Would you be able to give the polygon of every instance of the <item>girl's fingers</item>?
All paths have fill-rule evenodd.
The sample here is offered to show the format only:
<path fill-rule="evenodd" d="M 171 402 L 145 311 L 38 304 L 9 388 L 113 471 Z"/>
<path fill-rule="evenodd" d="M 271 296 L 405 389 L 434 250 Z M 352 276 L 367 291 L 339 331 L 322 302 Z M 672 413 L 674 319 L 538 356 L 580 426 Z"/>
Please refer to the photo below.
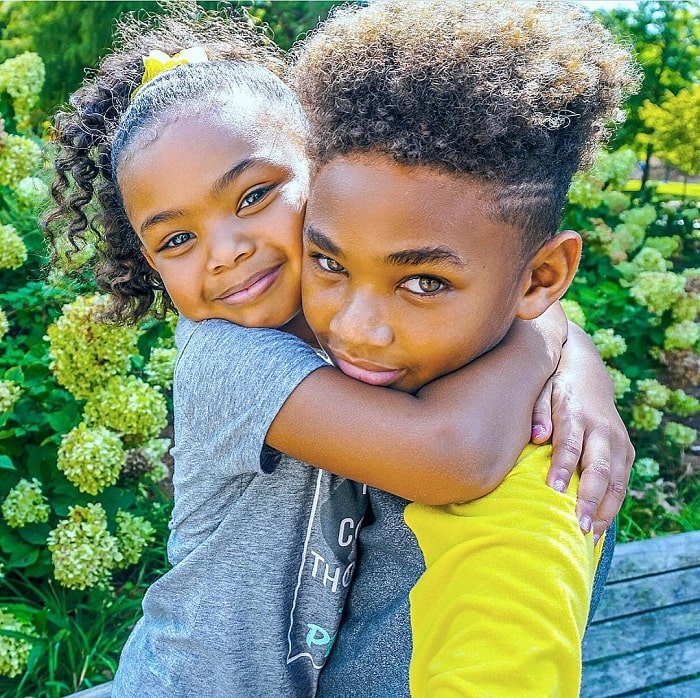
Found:
<path fill-rule="evenodd" d="M 531 424 L 532 424 L 531 439 L 533 443 L 540 444 L 544 443 L 552 436 L 552 379 L 550 378 L 545 385 L 539 395 L 534 405 Z"/>

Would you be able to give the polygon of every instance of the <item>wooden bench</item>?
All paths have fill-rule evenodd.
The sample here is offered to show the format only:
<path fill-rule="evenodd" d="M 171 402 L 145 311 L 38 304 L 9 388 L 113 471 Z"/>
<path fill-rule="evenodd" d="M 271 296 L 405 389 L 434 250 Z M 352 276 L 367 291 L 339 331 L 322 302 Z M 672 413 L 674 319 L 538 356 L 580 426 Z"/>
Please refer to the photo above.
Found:
<path fill-rule="evenodd" d="M 617 545 L 603 599 L 583 641 L 584 664 L 582 698 L 606 698 L 616 696 L 642 696 L 646 698 L 700 698 L 700 530 Z"/>

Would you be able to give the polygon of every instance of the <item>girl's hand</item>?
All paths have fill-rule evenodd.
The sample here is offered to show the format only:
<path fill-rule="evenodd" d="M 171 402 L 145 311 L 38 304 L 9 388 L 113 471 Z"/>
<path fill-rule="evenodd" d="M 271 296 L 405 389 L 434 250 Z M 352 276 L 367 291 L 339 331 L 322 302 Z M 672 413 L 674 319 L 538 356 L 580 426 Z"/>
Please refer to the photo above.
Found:
<path fill-rule="evenodd" d="M 536 402 L 533 412 L 532 439 L 534 443 L 545 443 L 551 436 L 553 448 L 552 462 L 547 479 L 549 485 L 562 492 L 566 490 L 575 467 L 580 467 L 581 475 L 578 493 L 577 513 L 583 532 L 593 530 L 596 541 L 610 525 L 620 509 L 625 496 L 635 453 L 624 424 L 615 406 L 612 381 L 595 347 L 583 330 L 570 323 L 568 337 L 556 372 L 545 385 Z"/>

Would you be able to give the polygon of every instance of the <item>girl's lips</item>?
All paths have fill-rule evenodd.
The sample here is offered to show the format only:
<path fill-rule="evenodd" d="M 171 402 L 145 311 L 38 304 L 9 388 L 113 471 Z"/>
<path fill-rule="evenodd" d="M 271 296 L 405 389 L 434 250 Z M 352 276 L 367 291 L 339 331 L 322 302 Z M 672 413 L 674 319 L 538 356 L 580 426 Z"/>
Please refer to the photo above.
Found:
<path fill-rule="evenodd" d="M 386 386 L 395 382 L 405 372 L 400 369 L 386 369 L 382 370 L 362 368 L 340 358 L 333 357 L 334 362 L 341 371 L 350 377 L 368 384 L 378 386 Z"/>
<path fill-rule="evenodd" d="M 256 274 L 246 280 L 242 286 L 234 287 L 234 290 L 226 291 L 216 299 L 229 305 L 239 305 L 249 303 L 256 300 L 261 296 L 275 283 L 281 272 L 281 266 L 277 266 Z"/>

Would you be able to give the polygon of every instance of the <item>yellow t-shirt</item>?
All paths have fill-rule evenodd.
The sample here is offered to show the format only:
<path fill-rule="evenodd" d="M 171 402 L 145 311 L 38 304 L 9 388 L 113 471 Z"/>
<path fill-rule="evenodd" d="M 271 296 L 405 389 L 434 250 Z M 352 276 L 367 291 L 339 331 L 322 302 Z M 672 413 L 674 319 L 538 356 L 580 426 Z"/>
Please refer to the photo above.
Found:
<path fill-rule="evenodd" d="M 425 559 L 426 570 L 410 594 L 413 652 L 410 670 L 410 694 L 416 698 L 472 697 L 477 698 L 575 697 L 579 695 L 581 674 L 581 644 L 586 623 L 595 568 L 603 539 L 594 550 L 592 535 L 582 534 L 575 513 L 578 478 L 574 477 L 566 495 L 547 487 L 544 479 L 550 464 L 551 447 L 528 445 L 507 477 L 492 493 L 474 502 L 439 507 L 411 504 L 405 509 L 405 520 L 417 538 Z"/>

